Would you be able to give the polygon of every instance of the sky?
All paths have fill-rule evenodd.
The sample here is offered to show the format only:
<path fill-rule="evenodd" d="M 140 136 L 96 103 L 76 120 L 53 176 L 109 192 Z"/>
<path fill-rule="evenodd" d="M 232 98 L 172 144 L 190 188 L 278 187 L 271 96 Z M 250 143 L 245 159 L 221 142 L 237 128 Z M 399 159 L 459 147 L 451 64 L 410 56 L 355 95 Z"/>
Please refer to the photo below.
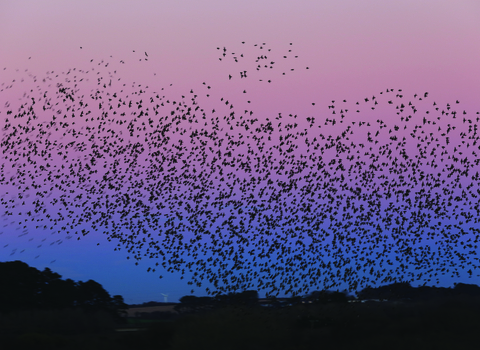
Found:
<path fill-rule="evenodd" d="M 271 271 L 280 266 L 275 283 L 303 283 L 320 269 L 333 271 L 329 282 L 347 275 L 343 267 L 330 267 L 336 263 L 351 265 L 354 275 L 368 258 L 374 260 L 362 274 L 371 281 L 394 275 L 423 284 L 435 264 L 431 285 L 453 286 L 453 282 L 478 283 L 474 238 L 479 209 L 469 204 L 479 195 L 476 130 L 480 88 L 480 19 L 480 5 L 475 1 L 329 1 L 143 1 L 74 1 L 0 1 L 0 118 L 2 126 L 0 261 L 20 260 L 40 269 L 47 267 L 69 279 L 98 281 L 112 295 L 121 294 L 129 304 L 158 300 L 176 301 L 185 294 L 206 295 L 206 288 L 214 289 L 206 279 L 200 287 L 186 283 L 197 270 L 168 272 L 158 257 L 137 260 L 121 240 L 110 239 L 116 222 L 120 233 L 136 229 L 135 240 L 151 242 L 159 233 L 145 223 L 148 218 L 184 231 L 185 244 L 196 235 L 204 238 L 204 248 L 183 257 L 228 274 L 237 264 L 209 266 L 208 257 L 243 256 L 243 248 L 260 261 L 271 260 Z M 196 224 L 208 223 L 225 235 L 227 215 L 233 215 L 233 227 L 255 212 L 254 218 L 247 226 L 259 234 L 220 247 L 223 253 L 214 253 L 214 241 L 205 233 L 193 233 Z M 195 109 L 197 121 L 181 120 L 166 131 L 170 141 L 162 144 L 159 134 L 148 134 L 148 118 L 153 118 L 152 131 L 173 122 L 172 109 L 182 114 L 190 106 Z M 97 151 L 105 154 L 98 162 L 89 164 L 99 172 L 83 177 L 95 146 L 99 147 L 104 134 L 119 142 Z M 148 204 L 150 212 L 139 213 L 125 203 L 125 193 Z M 213 203 L 214 194 L 230 187 L 238 202 Z M 193 143 L 186 135 L 202 129 L 211 133 L 217 128 L 218 142 L 201 135 Z M 242 276 L 261 276 L 267 284 L 269 274 L 247 264 Z M 291 176 L 268 170 L 276 165 L 294 171 L 304 158 L 303 170 Z M 37 143 L 39 152 L 35 167 L 22 148 Z M 28 125 L 30 129 L 19 133 L 24 144 L 6 138 L 13 128 Z M 230 150 L 240 162 L 233 166 L 215 163 Z M 165 169 L 154 168 L 157 150 L 172 161 Z M 312 188 L 306 175 L 323 163 L 330 168 L 328 177 L 318 168 Z M 189 251 L 176 240 L 164 244 L 182 256 Z M 396 203 L 388 207 L 388 194 L 392 184 L 399 184 Z M 329 203 L 327 187 L 332 194 L 354 193 L 349 207 L 347 195 Z M 108 210 L 108 234 L 95 219 Z M 32 104 L 36 100 L 35 115 L 13 118 Z M 354 207 L 379 207 L 366 219 Z M 208 206 L 189 210 L 185 203 L 193 204 L 191 194 Z M 61 128 L 43 134 L 54 114 Z M 393 231 L 398 214 L 406 219 L 402 231 Z M 275 245 L 273 256 L 261 259 L 260 250 Z M 325 146 L 347 129 L 349 134 L 331 148 Z M 47 159 L 39 151 L 48 145 L 57 150 Z M 67 232 L 73 216 L 81 215 L 85 219 Z M 298 254 L 283 251 L 274 244 L 299 248 Z M 245 145 L 226 148 L 228 132 L 232 139 Z M 21 179 L 40 170 L 33 182 L 21 183 Z M 111 105 L 107 120 L 98 119 L 106 105 Z M 363 173 L 373 162 L 376 154 L 378 170 Z M 287 131 L 309 131 L 286 140 Z M 131 114 L 132 107 L 117 104 L 118 99 L 132 103 L 137 115 Z M 149 190 L 160 190 L 158 198 L 149 201 Z M 122 208 L 111 200 L 123 200 L 125 217 L 120 217 Z M 101 187 L 104 174 L 114 187 Z M 95 202 L 100 204 L 96 215 L 88 216 Z M 83 94 L 90 108 L 78 105 Z M 351 159 L 341 144 L 360 158 Z M 357 173 L 348 169 L 356 169 L 363 160 L 365 168 Z M 87 200 L 88 186 L 98 187 Z M 54 103 L 46 109 L 40 107 L 50 98 Z M 454 278 L 442 268 L 459 271 Z M 135 154 L 135 142 L 146 150 Z M 415 257 L 425 265 L 415 270 Z M 347 278 L 335 288 L 348 288 Z M 226 255 L 227 245 L 234 247 L 233 255 Z M 35 216 L 29 215 L 37 206 L 43 207 Z M 68 163 L 78 171 L 68 175 Z M 284 192 L 278 190 L 289 183 L 292 188 Z M 213 220 L 206 211 L 221 214 Z M 323 289 L 321 284 L 312 285 L 310 290 Z M 135 119 L 132 135 L 127 126 Z M 270 229 L 267 217 L 276 218 Z M 276 130 L 268 134 L 268 121 Z M 419 164 L 414 170 L 407 158 Z M 323 224 L 309 232 L 319 219 Z M 415 232 L 426 219 L 429 224 Z M 205 163 L 214 170 L 205 173 Z M 278 191 L 268 187 L 270 179 Z M 406 273 L 399 264 L 409 265 Z M 368 226 L 376 232 L 361 231 Z M 244 186 L 254 176 L 260 178 Z M 41 191 L 31 189 L 41 183 Z M 84 236 L 74 231 L 90 231 Z M 402 159 L 402 148 L 409 156 Z"/>

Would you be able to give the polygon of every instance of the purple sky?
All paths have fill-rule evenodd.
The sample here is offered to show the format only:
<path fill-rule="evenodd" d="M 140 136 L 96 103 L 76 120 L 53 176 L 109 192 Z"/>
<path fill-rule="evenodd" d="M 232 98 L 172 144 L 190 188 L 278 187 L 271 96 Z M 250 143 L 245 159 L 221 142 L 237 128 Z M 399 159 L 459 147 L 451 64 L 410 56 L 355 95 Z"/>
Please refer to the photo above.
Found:
<path fill-rule="evenodd" d="M 367 133 L 380 131 L 380 144 L 390 142 L 390 129 L 397 125 L 402 128 L 395 134 L 409 137 L 404 147 L 413 159 L 421 142 L 429 156 L 433 152 L 440 157 L 442 148 L 410 137 L 415 125 L 422 125 L 424 115 L 437 124 L 426 123 L 419 132 L 430 133 L 444 141 L 443 133 L 452 126 L 449 145 L 442 144 L 451 153 L 456 144 L 472 164 L 468 175 L 460 175 L 462 184 L 475 194 L 479 186 L 472 178 L 480 166 L 473 163 L 480 151 L 471 139 L 462 145 L 462 133 L 473 135 L 468 128 L 478 124 L 480 81 L 479 17 L 480 5 L 474 1 L 241 1 L 83 1 L 74 4 L 50 0 L 0 4 L 0 119 L 3 127 L 9 110 L 17 111 L 21 104 L 32 102 L 23 95 L 39 96 L 48 90 L 64 116 L 69 104 L 56 99 L 57 83 L 67 88 L 78 82 L 79 94 L 89 96 L 91 88 L 117 94 L 127 101 L 144 99 L 144 107 L 152 106 L 149 96 L 165 95 L 166 113 L 174 108 L 172 101 L 190 102 L 193 95 L 207 114 L 207 120 L 217 116 L 221 119 L 234 110 L 238 122 L 246 109 L 263 123 L 283 114 L 283 126 L 289 122 L 289 114 L 296 115 L 300 130 L 309 127 L 308 139 L 340 133 L 350 124 L 353 131 L 348 142 L 367 143 Z M 7 180 L 17 172 L 4 155 L 2 175 L 9 176 L 0 184 L 3 203 L 13 198 L 18 205 L 14 215 L 0 217 L 0 261 L 21 260 L 40 269 L 49 267 L 66 278 L 98 281 L 112 294 L 122 294 L 128 304 L 163 299 L 160 293 L 169 293 L 169 300 L 175 301 L 193 289 L 179 273 L 170 273 L 158 267 L 154 273 L 146 272 L 153 260 L 144 259 L 136 266 L 125 249 L 114 251 L 117 244 L 94 232 L 88 222 L 76 227 L 93 231 L 80 240 L 67 238 L 68 234 L 54 233 L 62 227 L 60 221 L 53 230 L 34 227 L 39 223 L 18 223 L 25 219 L 25 212 L 34 208 L 35 192 L 24 199 L 28 204 L 21 208 L 18 188 Z M 449 286 L 454 282 L 478 283 L 478 277 L 468 278 L 469 266 L 455 278 L 441 276 L 440 285 Z M 411 115 L 410 100 L 418 110 L 409 123 L 400 120 L 395 106 L 405 103 L 404 117 Z M 425 172 L 434 175 L 453 162 L 446 157 L 435 169 L 424 159 Z M 463 190 L 444 184 L 435 191 L 447 202 L 450 195 L 440 191 L 446 187 L 458 196 Z M 302 136 L 295 140 L 299 147 L 294 152 L 297 159 L 309 149 Z M 462 209 L 454 211 L 448 213 L 452 220 L 442 220 L 441 227 L 459 224 L 462 218 L 453 219 Z M 59 154 L 51 156 L 51 167 L 58 170 L 67 161 Z M 36 107 L 38 122 L 51 120 L 51 113 L 41 110 L 39 101 Z M 77 114 L 76 129 L 96 126 L 96 121 L 86 121 Z M 71 141 L 71 133 L 63 138 L 59 131 L 50 137 L 63 145 Z M 458 113 L 457 118 L 441 115 L 442 110 L 448 112 L 447 103 Z M 93 117 L 99 111 L 98 102 L 89 99 Z M 206 294 L 204 287 L 212 286 L 206 282 L 200 288 L 194 287 L 196 296 Z M 234 128 L 231 135 L 251 135 L 244 129 Z M 331 149 L 323 154 L 325 163 L 335 156 Z M 376 172 L 374 184 L 382 186 L 381 172 Z M 312 129 L 305 118 L 314 116 L 316 121 Z M 325 125 L 326 118 L 336 118 L 336 125 Z M 343 109 L 350 109 L 342 124 L 340 114 Z M 183 138 L 177 133 L 171 133 L 172 143 Z M 379 128 L 379 118 L 387 122 L 388 128 Z M 371 128 L 357 126 L 359 121 L 371 123 Z M 116 132 L 125 131 L 124 126 L 111 125 Z M 451 181 L 447 171 L 438 179 Z M 267 148 L 279 143 L 277 134 Z M 248 173 L 237 171 L 235 176 L 248 177 Z M 361 151 L 362 160 L 367 161 L 366 149 Z M 61 194 L 52 191 L 49 201 Z M 226 99 L 234 105 L 234 109 L 225 106 Z M 133 95 L 142 89 L 146 92 L 143 96 Z M 337 114 L 332 117 L 332 100 Z M 82 158 L 82 151 L 77 151 L 74 156 Z M 138 162 L 147 162 L 145 153 Z M 238 73 L 248 71 L 245 79 Z M 247 148 L 238 150 L 238 154 L 247 152 Z M 382 201 L 382 211 L 389 206 Z M 1 212 L 9 209 L 2 203 Z M 359 237 L 352 229 L 351 237 Z M 286 178 L 279 175 L 273 181 Z M 230 127 L 222 120 L 225 130 Z M 388 181 L 400 180 L 391 176 Z M 421 184 L 412 191 L 420 191 Z"/>

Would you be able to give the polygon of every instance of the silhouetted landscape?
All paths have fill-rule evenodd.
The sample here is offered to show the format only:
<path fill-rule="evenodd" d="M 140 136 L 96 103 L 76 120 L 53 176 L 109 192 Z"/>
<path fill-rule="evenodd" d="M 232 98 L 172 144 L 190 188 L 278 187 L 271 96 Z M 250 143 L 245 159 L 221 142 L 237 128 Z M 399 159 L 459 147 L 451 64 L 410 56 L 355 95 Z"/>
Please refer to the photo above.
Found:
<path fill-rule="evenodd" d="M 323 348 L 334 349 L 354 347 L 358 349 L 387 349 L 466 348 L 475 342 L 476 330 L 480 325 L 477 314 L 480 310 L 480 286 L 460 283 L 451 288 L 422 286 L 413 288 L 409 283 L 396 283 L 375 288 L 365 288 L 354 296 L 338 291 L 315 291 L 307 295 L 288 298 L 259 298 L 257 290 L 203 297 L 190 295 L 182 297 L 179 303 L 148 302 L 138 305 L 126 305 L 120 295 L 112 296 L 96 281 L 78 282 L 61 279 L 60 275 L 47 268 L 40 271 L 20 261 L 0 262 L 0 336 L 5 348 L 26 349 L 36 348 L 61 349 L 301 349 Z M 145 311 L 129 317 L 127 312 L 129 308 Z M 156 309 L 169 311 L 151 311 Z"/>

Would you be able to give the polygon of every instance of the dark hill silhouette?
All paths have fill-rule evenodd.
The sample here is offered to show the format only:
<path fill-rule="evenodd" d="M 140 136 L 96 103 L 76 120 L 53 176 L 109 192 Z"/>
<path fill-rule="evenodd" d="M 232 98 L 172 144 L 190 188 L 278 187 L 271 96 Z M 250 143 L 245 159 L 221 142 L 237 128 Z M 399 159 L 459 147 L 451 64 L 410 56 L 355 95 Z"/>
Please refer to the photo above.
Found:
<path fill-rule="evenodd" d="M 9 262 L 0 262 L 0 278 L 2 282 L 0 285 L 0 312 L 7 312 L 32 309 L 53 309 L 80 308 L 90 311 L 104 310 L 112 313 L 116 315 L 119 310 L 128 308 L 124 301 L 122 296 L 118 295 L 111 297 L 109 293 L 97 282 L 92 280 L 75 282 L 70 279 L 63 280 L 59 274 L 52 271 L 48 268 L 41 271 L 21 261 L 11 261 Z"/>

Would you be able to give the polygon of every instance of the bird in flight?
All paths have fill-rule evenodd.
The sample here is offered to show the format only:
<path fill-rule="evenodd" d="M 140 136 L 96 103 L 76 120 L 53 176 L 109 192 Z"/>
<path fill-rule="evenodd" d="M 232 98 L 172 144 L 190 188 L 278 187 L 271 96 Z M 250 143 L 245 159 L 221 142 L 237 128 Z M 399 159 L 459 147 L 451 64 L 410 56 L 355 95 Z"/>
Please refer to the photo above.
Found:
<path fill-rule="evenodd" d="M 66 72 L 47 73 L 44 79 L 36 78 L 36 89 L 18 95 L 19 106 L 2 105 L 2 154 L 0 207 L 3 233 L 26 229 L 15 234 L 30 234 L 25 221 L 64 237 L 50 243 L 59 244 L 70 236 L 80 240 L 87 235 L 103 235 L 118 244 L 115 249 L 128 252 L 128 261 L 153 260 L 157 269 L 191 276 L 190 285 L 215 284 L 208 290 L 224 292 L 252 288 L 288 294 L 346 285 L 353 291 L 373 283 L 433 278 L 435 272 L 474 275 L 475 257 L 479 232 L 477 198 L 480 188 L 478 166 L 478 116 L 453 108 L 461 102 L 443 107 L 429 99 L 428 93 L 407 95 L 400 89 L 386 89 L 347 105 L 347 99 L 308 102 L 310 113 L 260 112 L 239 107 L 247 100 L 253 106 L 257 101 L 242 95 L 253 91 L 240 83 L 251 82 L 269 89 L 282 79 L 299 73 L 296 57 L 270 46 L 241 44 L 242 52 L 218 47 L 224 58 L 218 65 L 232 64 L 228 82 L 239 96 L 203 82 L 174 98 L 165 95 L 171 84 L 159 89 L 136 82 L 126 83 L 104 63 L 90 61 L 87 70 L 76 67 Z M 287 71 L 276 67 L 278 60 L 290 65 Z M 6 102 L 10 90 L 1 88 Z M 464 119 L 455 118 L 462 111 Z M 288 52 L 295 51 L 291 42 Z"/>

